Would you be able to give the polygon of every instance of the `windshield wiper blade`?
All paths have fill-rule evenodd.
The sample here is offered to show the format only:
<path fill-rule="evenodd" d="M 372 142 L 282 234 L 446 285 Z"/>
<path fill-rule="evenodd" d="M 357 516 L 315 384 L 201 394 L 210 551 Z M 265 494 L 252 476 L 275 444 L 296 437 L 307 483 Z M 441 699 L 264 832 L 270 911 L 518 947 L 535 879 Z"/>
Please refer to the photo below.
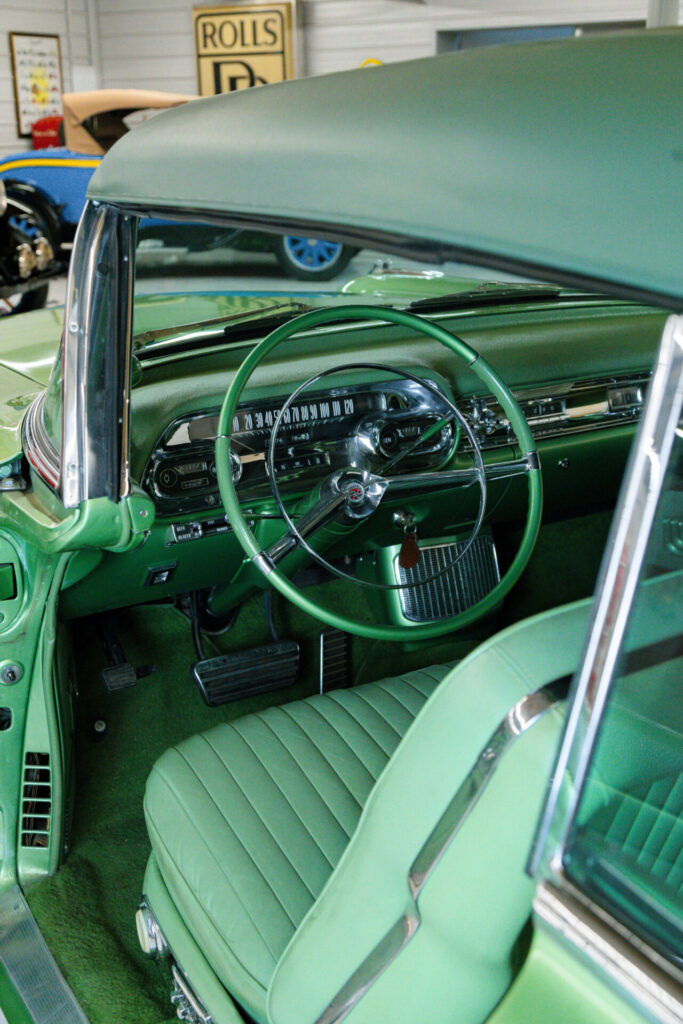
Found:
<path fill-rule="evenodd" d="M 469 290 L 430 297 L 413 301 L 405 309 L 427 313 L 485 306 L 543 301 L 556 298 L 563 290 L 558 286 L 539 284 L 509 284 L 485 285 Z"/>
<path fill-rule="evenodd" d="M 133 337 L 133 345 L 135 349 L 145 349 L 152 345 L 155 349 L 166 339 L 172 339 L 173 348 L 184 340 L 190 341 L 195 340 L 196 332 L 203 332 L 210 328 L 224 325 L 224 333 L 231 324 L 272 319 L 274 314 L 280 315 L 287 313 L 294 315 L 308 311 L 310 307 L 302 302 L 292 301 L 277 303 L 246 311 L 241 311 L 196 322 L 141 332 Z"/>

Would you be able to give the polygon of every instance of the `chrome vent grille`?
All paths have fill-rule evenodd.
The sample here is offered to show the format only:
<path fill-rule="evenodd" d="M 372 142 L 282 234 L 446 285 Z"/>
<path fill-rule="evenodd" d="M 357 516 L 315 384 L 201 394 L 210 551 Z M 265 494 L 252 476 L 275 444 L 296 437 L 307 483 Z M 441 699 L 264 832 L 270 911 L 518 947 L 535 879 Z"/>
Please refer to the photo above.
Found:
<path fill-rule="evenodd" d="M 48 753 L 27 752 L 25 756 L 22 797 L 21 842 L 22 847 L 48 848 L 52 800 L 50 758 Z"/>
<path fill-rule="evenodd" d="M 466 610 L 486 596 L 501 579 L 495 545 L 492 537 L 488 535 L 479 535 L 465 555 L 450 568 L 446 568 L 465 547 L 468 541 L 462 541 L 450 544 L 420 547 L 420 560 L 417 566 L 411 569 L 401 568 L 396 557 L 395 566 L 397 582 L 404 584 L 418 583 L 444 569 L 440 576 L 425 585 L 398 590 L 403 613 L 406 619 L 417 622 L 435 621 L 452 616 Z"/>

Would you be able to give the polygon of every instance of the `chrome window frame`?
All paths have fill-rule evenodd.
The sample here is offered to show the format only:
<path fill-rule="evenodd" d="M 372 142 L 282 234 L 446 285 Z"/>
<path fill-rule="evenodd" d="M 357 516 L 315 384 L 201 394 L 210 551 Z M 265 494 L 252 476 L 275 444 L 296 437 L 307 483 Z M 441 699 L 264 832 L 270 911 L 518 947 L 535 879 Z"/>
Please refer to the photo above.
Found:
<path fill-rule="evenodd" d="M 582 661 L 572 687 L 568 716 L 549 792 L 530 859 L 529 870 L 534 875 L 562 877 L 562 857 L 591 763 L 619 652 L 631 611 L 654 516 L 660 496 L 666 466 L 683 406 L 683 316 L 670 316 L 666 321 L 642 419 L 634 443 L 602 567 Z M 575 780 L 569 788 L 571 795 L 564 811 L 560 805 L 560 793 L 566 777 Z"/>
<path fill-rule="evenodd" d="M 669 1021 L 681 1006 L 668 990 L 667 978 L 678 973 L 648 943 L 612 918 L 610 908 L 600 906 L 565 876 L 562 862 L 587 779 L 637 589 L 651 529 L 662 490 L 666 467 L 683 412 L 683 316 L 667 318 L 641 422 L 635 439 L 602 568 L 582 659 L 571 689 L 568 716 L 548 794 L 527 868 L 540 882 L 534 907 L 537 920 L 590 959 L 641 1006 L 656 1007 L 655 1019 Z M 595 930 L 592 921 L 606 921 L 609 933 L 619 936 L 626 952 L 610 960 L 610 970 L 606 972 L 605 941 L 588 941 L 586 936 Z M 572 927 L 566 926 L 564 905 L 571 906 Z M 641 965 L 638 985 L 633 981 L 637 958 Z"/>
<path fill-rule="evenodd" d="M 114 206 L 89 200 L 85 207 L 76 234 L 67 285 L 62 352 L 63 393 L 62 404 L 62 438 L 58 492 L 65 508 L 74 508 L 87 499 L 105 497 L 115 501 L 128 494 L 130 487 L 128 455 L 130 364 L 136 220 Z"/>

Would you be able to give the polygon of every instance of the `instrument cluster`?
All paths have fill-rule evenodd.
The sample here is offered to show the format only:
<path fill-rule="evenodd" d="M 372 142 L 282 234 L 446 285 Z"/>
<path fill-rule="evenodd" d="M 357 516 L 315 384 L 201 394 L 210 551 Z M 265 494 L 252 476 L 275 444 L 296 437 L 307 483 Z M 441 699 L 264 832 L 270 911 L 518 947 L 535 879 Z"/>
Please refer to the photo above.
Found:
<path fill-rule="evenodd" d="M 449 407 L 436 383 L 403 378 L 317 392 L 291 404 L 283 413 L 276 440 L 274 468 L 281 491 L 301 489 L 303 476 L 307 484 L 340 468 L 369 460 L 377 468 L 410 447 L 397 472 L 433 468 L 446 459 L 454 447 L 455 431 L 450 423 L 422 445 L 419 440 L 426 428 L 446 414 Z M 142 484 L 154 500 L 159 515 L 175 515 L 220 507 L 214 449 L 220 411 L 213 409 L 178 418 L 163 432 L 144 469 Z M 270 494 L 266 457 L 274 422 L 287 399 L 281 397 L 243 403 L 233 418 L 231 436 L 231 466 L 240 497 L 250 501 Z"/>

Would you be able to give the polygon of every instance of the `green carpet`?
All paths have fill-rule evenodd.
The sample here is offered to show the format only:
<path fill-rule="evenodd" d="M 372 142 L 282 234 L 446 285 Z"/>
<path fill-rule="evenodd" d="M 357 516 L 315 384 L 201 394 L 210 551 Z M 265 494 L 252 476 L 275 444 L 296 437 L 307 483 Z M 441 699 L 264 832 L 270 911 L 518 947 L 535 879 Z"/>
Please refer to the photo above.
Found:
<path fill-rule="evenodd" d="M 145 782 L 154 761 L 169 746 L 198 731 L 268 705 L 295 699 L 317 691 L 317 639 L 321 625 L 290 606 L 277 602 L 275 618 L 281 637 L 298 639 L 302 646 L 302 676 L 291 689 L 211 709 L 206 707 L 189 673 L 196 658 L 187 620 L 171 606 L 142 606 L 117 613 L 117 628 L 127 656 L 133 665 L 156 664 L 157 670 L 134 687 L 112 695 L 106 693 L 99 673 L 106 663 L 94 620 L 84 618 L 72 624 L 80 694 L 76 741 L 76 794 L 69 856 L 57 874 L 27 893 L 31 909 L 70 986 L 93 1024 L 155 1024 L 176 1019 L 169 1000 L 170 982 L 168 965 L 151 962 L 139 950 L 134 923 L 149 847 L 141 809 Z M 502 625 L 552 605 L 591 593 L 610 517 L 598 515 L 545 526 L 527 573 L 508 599 L 502 612 L 468 633 L 437 645 L 415 647 L 354 639 L 352 647 L 354 682 L 363 682 L 439 661 L 461 658 L 476 642 Z M 269 641 L 261 599 L 257 596 L 245 604 L 232 631 L 216 640 L 220 650 L 240 649 Z M 337 582 L 306 591 L 336 609 L 354 607 L 364 619 L 371 615 L 357 589 Z M 99 743 L 91 738 L 90 725 L 94 718 L 105 718 L 109 729 Z"/>

